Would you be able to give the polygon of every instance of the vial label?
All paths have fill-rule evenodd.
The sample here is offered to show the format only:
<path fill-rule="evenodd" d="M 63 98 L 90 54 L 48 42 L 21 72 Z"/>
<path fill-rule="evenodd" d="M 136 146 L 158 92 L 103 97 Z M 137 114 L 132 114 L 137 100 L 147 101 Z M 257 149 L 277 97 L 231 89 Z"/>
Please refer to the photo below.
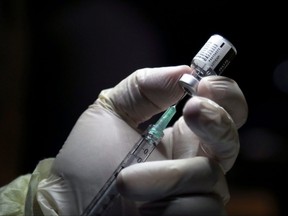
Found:
<path fill-rule="evenodd" d="M 236 50 L 232 45 L 231 43 L 221 36 L 219 35 L 214 35 L 209 38 L 209 39 L 200 50 L 193 59 L 193 63 L 204 70 L 205 71 L 209 71 L 207 70 L 212 69 L 218 74 L 220 74 L 228 65 L 236 54 Z"/>

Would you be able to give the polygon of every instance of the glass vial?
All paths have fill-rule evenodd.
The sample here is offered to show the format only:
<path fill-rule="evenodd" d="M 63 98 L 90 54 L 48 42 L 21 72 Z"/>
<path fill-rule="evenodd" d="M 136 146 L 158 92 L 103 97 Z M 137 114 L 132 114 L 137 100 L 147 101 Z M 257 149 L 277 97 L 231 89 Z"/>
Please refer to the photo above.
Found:
<path fill-rule="evenodd" d="M 192 60 L 191 65 L 193 72 L 190 74 L 185 74 L 179 79 L 179 83 L 182 87 L 188 94 L 192 96 L 192 95 L 196 94 L 199 81 L 203 78 L 202 77 L 213 75 L 220 75 L 230 63 L 235 56 L 236 56 L 237 52 L 236 48 L 226 39 L 218 34 L 213 34 L 208 40 Z"/>

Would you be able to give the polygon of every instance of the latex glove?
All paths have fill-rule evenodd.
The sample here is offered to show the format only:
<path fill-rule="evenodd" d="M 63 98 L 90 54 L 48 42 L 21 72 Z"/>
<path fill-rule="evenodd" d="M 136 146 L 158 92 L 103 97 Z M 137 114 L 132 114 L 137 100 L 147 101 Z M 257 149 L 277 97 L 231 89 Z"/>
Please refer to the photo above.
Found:
<path fill-rule="evenodd" d="M 177 214 L 184 215 L 213 213 L 212 215 L 224 212 L 224 204 L 230 198 L 224 175 L 233 165 L 239 150 L 239 140 L 237 130 L 247 119 L 247 105 L 242 92 L 236 83 L 229 78 L 218 76 L 204 77 L 199 84 L 199 96 L 191 98 L 184 107 L 183 114 L 173 127 L 166 129 L 162 141 L 149 158 L 149 162 L 133 165 L 123 170 L 118 177 L 119 190 L 123 196 L 127 198 L 116 204 L 110 213 L 128 215 L 173 215 Z M 177 67 L 149 68 L 136 71 L 113 88 L 102 91 L 99 97 L 80 117 L 55 160 L 51 178 L 48 182 L 42 194 L 44 198 L 61 215 L 70 215 L 81 214 L 127 153 L 138 140 L 141 132 L 137 129 L 138 125 L 158 113 L 165 110 L 183 95 L 183 91 L 178 84 L 178 79 L 185 73 L 191 73 L 191 68 L 187 66 L 175 66 Z"/>

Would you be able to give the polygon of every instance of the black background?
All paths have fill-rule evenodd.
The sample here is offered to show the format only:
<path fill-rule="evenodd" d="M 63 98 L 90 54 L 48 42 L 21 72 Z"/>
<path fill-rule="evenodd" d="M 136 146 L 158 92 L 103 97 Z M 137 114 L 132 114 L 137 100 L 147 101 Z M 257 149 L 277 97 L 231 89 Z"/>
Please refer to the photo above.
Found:
<path fill-rule="evenodd" d="M 80 114 L 94 101 L 101 90 L 113 86 L 138 68 L 190 64 L 192 58 L 212 34 L 219 33 L 232 42 L 239 53 L 224 74 L 236 80 L 246 96 L 249 108 L 248 122 L 239 130 L 241 145 L 240 153 L 235 165 L 227 175 L 231 190 L 232 202 L 234 195 L 244 194 L 244 201 L 255 196 L 250 193 L 265 194 L 259 200 L 268 197 L 272 209 L 274 201 L 279 214 L 287 214 L 285 196 L 288 192 L 287 165 L 287 143 L 288 137 L 286 123 L 288 119 L 287 111 L 288 105 L 288 57 L 287 9 L 283 3 L 276 2 L 248 4 L 242 1 L 130 1 L 14 1 L 1 1 L 1 69 L 0 73 L 1 97 L 0 129 L 1 159 L 1 184 L 5 184 L 20 174 L 31 173 L 40 159 L 55 156 L 58 152 Z M 248 210 L 259 202 L 258 196 L 253 202 L 245 205 Z"/>

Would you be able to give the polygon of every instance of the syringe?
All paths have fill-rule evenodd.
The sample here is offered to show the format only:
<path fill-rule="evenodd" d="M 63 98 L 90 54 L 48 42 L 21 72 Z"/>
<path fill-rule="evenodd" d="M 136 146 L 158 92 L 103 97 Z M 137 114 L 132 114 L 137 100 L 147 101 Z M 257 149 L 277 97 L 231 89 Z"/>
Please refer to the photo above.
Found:
<path fill-rule="evenodd" d="M 111 207 L 113 202 L 119 195 L 116 185 L 116 179 L 121 170 L 130 165 L 138 163 L 145 162 L 163 137 L 163 132 L 173 117 L 176 112 L 176 104 L 169 107 L 155 124 L 150 125 L 139 141 L 134 146 L 110 177 L 82 214 L 81 216 L 103 216 L 106 211 Z M 179 101 L 187 94 L 191 96 L 196 95 L 198 84 L 203 77 L 213 75 L 220 75 L 230 63 L 237 53 L 235 48 L 228 40 L 217 34 L 211 36 L 208 40 L 192 60 L 191 67 L 193 70 L 192 74 L 183 74 L 179 80 L 179 84 L 183 89 L 185 93 Z"/>
<path fill-rule="evenodd" d="M 164 134 L 163 132 L 175 114 L 176 112 L 176 104 L 171 106 L 164 112 L 160 118 L 155 124 L 151 124 L 138 142 L 134 146 L 110 177 L 82 214 L 81 216 L 94 216 L 103 215 L 109 208 L 112 204 L 115 199 L 120 195 L 116 187 L 116 179 L 121 170 L 130 165 L 146 161 L 150 154 L 151 154 L 162 138 Z"/>

